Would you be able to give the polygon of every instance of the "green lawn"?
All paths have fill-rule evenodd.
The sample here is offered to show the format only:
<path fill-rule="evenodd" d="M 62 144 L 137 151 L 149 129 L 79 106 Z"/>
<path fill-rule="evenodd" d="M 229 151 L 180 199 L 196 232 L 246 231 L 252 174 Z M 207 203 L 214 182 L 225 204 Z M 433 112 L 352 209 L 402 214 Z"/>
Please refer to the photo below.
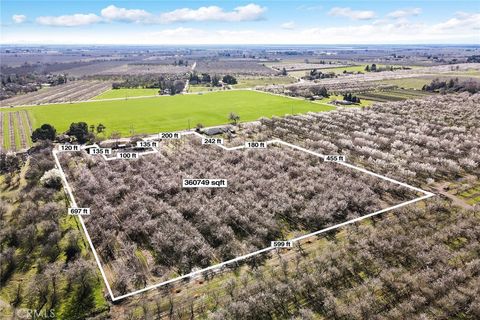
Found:
<path fill-rule="evenodd" d="M 294 71 L 287 71 L 287 72 L 290 77 L 301 78 L 305 76 L 309 73 L 309 70 L 298 70 Z"/>
<path fill-rule="evenodd" d="M 133 89 L 123 88 L 121 89 L 112 89 L 105 92 L 92 99 L 95 100 L 104 99 L 119 98 L 138 97 L 141 96 L 153 96 L 158 95 L 159 89 L 149 89 L 141 88 Z"/>
<path fill-rule="evenodd" d="M 163 131 L 180 130 L 188 128 L 189 121 L 192 128 L 199 122 L 208 127 L 228 123 L 227 117 L 230 112 L 236 112 L 240 117 L 242 121 L 251 121 L 263 117 L 280 116 L 292 113 L 304 113 L 310 111 L 325 111 L 334 110 L 332 106 L 301 100 L 271 95 L 259 92 L 238 90 L 207 93 L 202 95 L 183 95 L 108 101 L 94 101 L 82 103 L 58 104 L 19 108 L 15 108 L 15 112 L 24 108 L 29 111 L 35 128 L 45 123 L 49 123 L 55 126 L 58 132 L 66 132 L 71 122 L 85 121 L 88 125 L 102 123 L 107 127 L 107 135 L 113 131 L 120 131 L 123 136 L 130 136 L 132 128 L 135 134 L 144 133 L 155 133 Z"/>
<path fill-rule="evenodd" d="M 331 95 L 327 98 L 324 98 L 320 100 L 317 100 L 317 102 L 324 103 L 332 103 L 332 101 L 337 100 L 343 100 L 343 95 Z M 374 102 L 375 101 L 365 99 L 361 99 L 360 104 L 346 105 L 342 107 L 358 107 L 369 106 L 373 104 Z"/>
<path fill-rule="evenodd" d="M 321 73 L 326 73 L 333 72 L 337 74 L 342 74 L 345 69 L 348 72 L 356 72 L 360 71 L 361 72 L 365 72 L 365 69 L 366 65 L 355 65 L 355 66 L 335 67 L 333 68 L 317 69 L 323 72 Z M 380 65 L 377 66 L 380 67 Z"/>
<path fill-rule="evenodd" d="M 414 89 L 421 90 L 422 88 L 425 84 L 429 84 L 433 80 L 430 78 L 424 78 L 421 77 L 417 78 L 412 78 L 396 79 L 384 80 L 379 83 L 384 84 L 389 84 L 396 85 L 401 88 L 409 88 Z"/>
<path fill-rule="evenodd" d="M 368 65 L 366 64 L 362 64 L 364 65 L 357 65 L 338 67 L 327 68 L 323 68 L 317 69 L 323 73 L 328 73 L 332 72 L 338 74 L 343 74 L 344 71 L 357 73 L 358 72 L 367 73 L 364 68 Z M 302 77 L 309 73 L 309 70 L 305 70 L 301 71 L 292 71 L 288 72 L 289 75 L 297 77 Z M 388 65 L 381 64 L 377 64 L 377 68 L 383 68 L 387 66 Z M 395 67 L 399 67 L 400 66 L 392 65 Z M 408 66 L 411 68 L 415 68 L 416 67 Z M 367 64 L 370 65 L 372 64 Z"/>
<path fill-rule="evenodd" d="M 15 114 L 13 114 L 13 121 L 14 131 L 15 143 L 17 150 L 20 150 L 21 148 L 21 141 L 19 123 L 17 118 Z"/>
<path fill-rule="evenodd" d="M 8 118 L 8 114 L 4 112 L 3 113 L 3 146 L 5 149 L 9 149 L 10 148 L 9 129 Z"/>
<path fill-rule="evenodd" d="M 216 91 L 223 90 L 223 88 L 221 87 L 216 87 L 201 85 L 190 85 L 188 89 L 189 94 L 190 93 L 205 92 L 212 91 Z"/>
<path fill-rule="evenodd" d="M 237 89 L 242 88 L 254 88 L 255 86 L 259 86 L 277 84 L 288 84 L 298 82 L 295 78 L 287 76 L 281 77 L 283 76 L 278 76 L 280 77 L 255 77 L 237 78 L 238 84 L 232 86 Z"/>
<path fill-rule="evenodd" d="M 397 88 L 399 89 L 387 90 L 383 90 L 372 91 L 364 93 L 357 95 L 362 99 L 367 99 L 380 102 L 393 101 L 399 101 L 424 97 L 433 94 L 425 91 L 410 89 L 403 89 Z"/>

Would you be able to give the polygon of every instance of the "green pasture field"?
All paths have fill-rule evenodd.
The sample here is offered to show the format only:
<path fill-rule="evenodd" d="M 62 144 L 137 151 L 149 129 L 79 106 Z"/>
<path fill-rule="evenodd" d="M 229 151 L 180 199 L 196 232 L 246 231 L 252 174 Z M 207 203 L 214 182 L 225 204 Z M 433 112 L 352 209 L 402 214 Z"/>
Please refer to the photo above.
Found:
<path fill-rule="evenodd" d="M 460 71 L 458 70 L 453 70 L 445 74 L 452 75 L 457 75 L 460 77 L 471 77 L 476 78 L 480 77 L 480 71 L 474 68 L 468 68 L 470 69 Z"/>
<path fill-rule="evenodd" d="M 383 80 L 378 83 L 384 84 L 388 84 L 395 85 L 401 88 L 409 88 L 414 89 L 421 90 L 425 84 L 430 84 L 433 78 L 424 77 L 421 77 L 417 78 L 409 78 L 397 79 Z"/>
<path fill-rule="evenodd" d="M 239 115 L 241 121 L 252 121 L 262 117 L 280 116 L 293 113 L 304 113 L 310 111 L 316 112 L 333 110 L 334 107 L 319 103 L 313 103 L 308 101 L 272 95 L 255 91 L 238 90 L 207 93 L 200 95 L 184 95 L 102 101 L 91 101 L 80 103 L 54 104 L 1 110 L 7 113 L 24 109 L 29 111 L 35 129 L 45 123 L 52 124 L 60 132 L 65 132 L 71 123 L 83 121 L 90 125 L 105 124 L 107 136 L 114 131 L 118 131 L 124 136 L 129 136 L 133 134 L 150 134 L 165 131 L 181 130 L 196 126 L 197 123 L 201 123 L 205 126 L 212 126 L 228 123 L 228 114 L 233 111 Z"/>
<path fill-rule="evenodd" d="M 358 72 L 369 73 L 365 71 L 365 66 L 366 68 L 367 64 L 363 64 L 364 65 L 357 65 L 338 67 L 327 68 L 323 68 L 317 69 L 323 73 L 328 73 L 333 72 L 337 74 L 343 74 L 344 71 L 357 73 Z M 304 70 L 302 71 L 296 71 L 288 72 L 289 75 L 297 77 L 301 77 L 305 75 L 309 72 L 308 70 Z M 387 65 L 383 64 L 377 64 L 377 68 L 383 68 L 387 66 Z M 388 65 L 389 66 L 398 67 L 400 67 L 396 65 Z M 409 66 L 407 67 L 414 68 L 416 67 Z"/>
<path fill-rule="evenodd" d="M 200 85 L 190 85 L 188 89 L 188 92 L 191 93 L 206 92 L 213 91 L 219 91 L 224 89 L 221 87 L 216 87 Z"/>
<path fill-rule="evenodd" d="M 357 95 L 362 99 L 367 99 L 380 102 L 395 101 L 403 101 L 403 100 L 419 98 L 433 94 L 428 92 L 418 90 L 410 89 L 393 89 L 395 90 L 375 91 L 369 92 Z"/>
<path fill-rule="evenodd" d="M 5 113 L 3 113 L 3 146 L 5 149 L 9 149 L 10 147 L 9 128 L 8 115 Z M 2 111 L 1 109 L 0 111 Z"/>
<path fill-rule="evenodd" d="M 93 98 L 92 100 L 108 99 L 117 98 L 139 97 L 140 96 L 153 96 L 158 95 L 159 89 L 133 88 L 135 89 L 127 88 L 122 88 L 120 89 L 112 89 L 105 92 Z"/>
<path fill-rule="evenodd" d="M 256 86 L 260 86 L 278 84 L 288 84 L 297 82 L 297 79 L 287 76 L 281 76 L 277 77 L 255 77 L 237 78 L 238 83 L 232 87 L 239 89 L 242 88 L 253 88 Z"/>
<path fill-rule="evenodd" d="M 18 150 L 21 149 L 21 145 L 20 130 L 19 125 L 20 127 L 20 125 L 17 118 L 14 113 L 13 120 L 14 132 L 15 144 L 15 145 Z"/>
<path fill-rule="evenodd" d="M 316 69 L 324 73 L 328 73 L 333 72 L 337 74 L 343 74 L 344 69 L 348 72 L 365 72 L 364 68 L 365 69 L 366 65 L 356 65 L 352 66 L 336 67 L 328 68 L 324 68 Z M 290 75 L 296 77 L 302 77 L 306 75 L 311 71 L 309 70 L 299 70 L 297 71 L 292 71 L 287 73 Z M 312 70 L 314 69 L 313 67 Z"/>
<path fill-rule="evenodd" d="M 5 109 L 0 108 L 0 111 L 3 115 L 3 130 L 0 135 L 1 142 L 3 149 L 8 150 L 14 147 L 18 150 L 22 149 L 21 129 L 23 129 L 25 136 L 27 147 L 33 145 L 30 137 L 28 124 L 26 114 L 22 112 L 20 113 L 20 117 L 22 120 L 22 126 L 14 112 L 20 110 L 17 108 L 10 109 L 4 108 Z M 13 115 L 14 140 L 15 142 L 13 146 L 10 140 L 9 119 L 9 115 L 11 112 Z"/>
<path fill-rule="evenodd" d="M 366 99 L 361 99 L 360 104 L 346 105 L 341 107 L 358 107 L 369 106 L 373 104 L 375 102 L 374 101 Z M 318 100 L 318 102 L 323 103 L 332 103 L 333 100 L 343 100 L 343 95 L 331 95 L 327 98 L 324 98 L 320 100 Z M 356 95 L 354 92 L 353 95 Z"/>
<path fill-rule="evenodd" d="M 321 73 L 326 73 L 333 72 L 337 74 L 342 74 L 345 69 L 348 72 L 356 72 L 360 71 L 361 72 L 365 72 L 365 69 L 366 65 L 355 65 L 354 66 L 336 67 L 330 68 L 326 68 L 318 69 L 318 70 L 323 72 Z M 380 67 L 382 66 L 378 65 L 376 66 Z"/>
<path fill-rule="evenodd" d="M 365 69 L 366 65 L 356 65 L 352 66 L 336 67 L 328 68 L 324 68 L 316 69 L 324 73 L 328 73 L 332 72 L 336 74 L 343 74 L 344 69 L 348 72 L 365 72 L 364 68 Z M 305 76 L 309 74 L 310 70 L 296 70 L 294 71 L 287 71 L 289 76 L 300 78 Z M 313 70 L 314 68 L 310 69 Z"/>
<path fill-rule="evenodd" d="M 310 70 L 296 70 L 294 71 L 287 71 L 287 73 L 290 77 L 301 78 L 305 76 L 306 76 L 309 71 Z"/>
<path fill-rule="evenodd" d="M 466 71 L 459 71 L 448 73 L 411 78 L 395 79 L 382 80 L 378 83 L 383 84 L 387 84 L 396 85 L 401 88 L 421 90 L 425 84 L 430 84 L 434 79 L 438 79 L 442 81 L 447 81 L 451 79 L 457 78 L 461 81 L 470 80 L 474 80 L 480 76 L 480 72 L 476 70 L 471 70 Z"/>

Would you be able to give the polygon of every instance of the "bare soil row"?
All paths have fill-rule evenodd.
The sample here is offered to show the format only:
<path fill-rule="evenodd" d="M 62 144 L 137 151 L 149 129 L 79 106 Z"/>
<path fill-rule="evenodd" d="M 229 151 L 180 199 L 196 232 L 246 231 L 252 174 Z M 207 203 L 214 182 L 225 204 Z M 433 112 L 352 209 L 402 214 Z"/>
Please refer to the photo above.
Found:
<path fill-rule="evenodd" d="M 80 81 L 71 81 L 66 84 L 42 89 L 38 91 L 16 96 L 2 101 L 0 102 L 0 106 L 5 107 L 11 106 L 32 105 L 49 103 L 53 103 L 88 100 L 111 88 L 111 82 L 103 81 L 90 81 L 82 80 Z"/>
<path fill-rule="evenodd" d="M 19 145 L 22 151 L 26 149 L 30 146 L 30 137 L 33 131 L 30 116 L 28 112 L 22 109 L 21 111 L 5 113 L 6 112 L 0 112 L 0 151 L 18 151 L 17 146 L 18 142 L 15 137 L 15 130 L 19 131 L 18 132 L 19 140 Z M 8 117 L 8 122 L 4 128 L 4 117 Z M 4 138 L 7 138 L 9 142 L 9 146 L 5 144 Z M 5 128 L 8 133 L 5 133 Z"/>

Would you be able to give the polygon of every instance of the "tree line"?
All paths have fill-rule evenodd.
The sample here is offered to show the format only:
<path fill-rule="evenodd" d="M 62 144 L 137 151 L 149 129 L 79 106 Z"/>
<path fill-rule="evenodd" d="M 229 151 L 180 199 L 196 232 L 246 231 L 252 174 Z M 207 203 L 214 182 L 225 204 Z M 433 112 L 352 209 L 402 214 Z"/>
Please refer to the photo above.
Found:
<path fill-rule="evenodd" d="M 43 85 L 47 85 L 54 86 L 63 84 L 67 82 L 68 78 L 66 74 L 55 74 L 57 75 L 49 74 L 38 74 L 34 73 L 22 74 L 2 72 L 0 76 L 1 86 L 2 90 L 0 90 L 0 100 L 6 99 L 14 96 L 18 94 L 31 92 L 39 90 Z"/>
<path fill-rule="evenodd" d="M 189 83 L 193 85 L 199 84 L 212 86 L 215 87 L 221 86 L 222 82 L 224 84 L 232 85 L 237 84 L 237 80 L 234 76 L 227 74 L 222 77 L 216 74 L 212 75 L 205 73 L 198 74 L 197 72 L 192 72 L 190 75 L 189 79 Z"/>
<path fill-rule="evenodd" d="M 174 95 L 182 92 L 185 86 L 185 75 L 172 75 L 152 75 L 130 76 L 125 78 L 120 82 L 112 82 L 112 89 L 129 88 L 144 88 L 159 89 L 159 94 L 167 94 Z"/>
<path fill-rule="evenodd" d="M 425 84 L 422 88 L 423 91 L 436 92 L 442 93 L 442 94 L 458 92 L 464 92 L 475 93 L 480 92 L 480 82 L 473 79 L 470 79 L 461 81 L 457 78 L 452 78 L 448 80 L 444 80 L 436 79 L 432 80 L 430 84 Z"/>
<path fill-rule="evenodd" d="M 68 130 L 60 137 L 57 133 L 55 127 L 49 124 L 44 124 L 39 127 L 32 132 L 31 138 L 33 142 L 46 141 L 74 142 L 82 144 L 89 142 L 93 142 L 96 136 L 100 134 L 105 132 L 106 126 L 101 123 L 97 125 L 92 124 L 90 125 L 84 122 L 71 123 L 71 124 Z"/>

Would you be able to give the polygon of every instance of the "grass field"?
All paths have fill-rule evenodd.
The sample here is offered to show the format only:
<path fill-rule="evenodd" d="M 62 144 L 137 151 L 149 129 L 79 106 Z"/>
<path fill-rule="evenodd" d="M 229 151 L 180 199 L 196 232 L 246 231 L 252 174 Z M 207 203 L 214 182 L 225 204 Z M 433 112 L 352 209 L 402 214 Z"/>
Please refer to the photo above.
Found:
<path fill-rule="evenodd" d="M 99 95 L 92 99 L 93 100 L 105 99 L 118 98 L 139 97 L 140 96 L 153 96 L 158 95 L 159 89 L 151 89 L 139 88 L 133 89 L 124 88 L 120 89 L 112 89 L 105 92 Z"/>
<path fill-rule="evenodd" d="M 3 115 L 3 134 L 2 132 L 3 138 L 3 148 L 7 149 L 7 151 L 10 147 L 9 130 L 8 117 L 5 112 Z"/>
<path fill-rule="evenodd" d="M 401 88 L 421 90 L 425 84 L 430 84 L 434 79 L 438 79 L 443 81 L 447 81 L 453 78 L 457 78 L 462 81 L 473 79 L 480 77 L 480 73 L 476 70 L 469 70 L 465 72 L 453 72 L 450 74 L 440 74 L 436 76 L 428 76 L 411 78 L 397 79 L 383 80 L 378 83 L 385 84 L 389 84 L 396 85 Z"/>
<path fill-rule="evenodd" d="M 276 84 L 287 84 L 294 83 L 297 81 L 295 78 L 287 76 L 283 77 L 266 76 L 264 77 L 241 77 L 237 78 L 238 83 L 232 86 L 233 88 L 238 89 L 255 88 L 256 86 L 260 86 Z M 190 85 L 188 91 L 189 93 L 202 92 L 215 91 L 224 90 L 220 87 L 210 87 L 202 85 Z"/>
<path fill-rule="evenodd" d="M 432 80 L 432 78 L 423 77 L 418 77 L 420 78 L 412 78 L 396 79 L 384 80 L 379 83 L 384 84 L 390 84 L 395 85 L 401 88 L 414 89 L 421 90 L 422 88 L 425 84 L 429 84 Z"/>
<path fill-rule="evenodd" d="M 219 91 L 224 89 L 221 87 L 215 87 L 200 85 L 190 85 L 188 89 L 189 94 L 190 93 L 204 92 L 215 91 Z"/>
<path fill-rule="evenodd" d="M 474 186 L 467 190 L 461 193 L 460 194 L 460 195 L 467 203 L 471 205 L 475 205 L 480 203 L 480 184 L 479 184 L 475 186 Z"/>
<path fill-rule="evenodd" d="M 341 95 L 331 95 L 327 98 L 324 98 L 320 100 L 317 100 L 317 102 L 324 103 L 332 103 L 333 100 L 343 100 L 343 96 Z M 345 107 L 358 107 L 369 106 L 373 104 L 374 102 L 375 101 L 365 99 L 361 99 L 360 104 L 349 105 L 343 106 Z"/>
<path fill-rule="evenodd" d="M 337 67 L 332 68 L 318 69 L 324 73 L 334 72 L 334 73 L 338 74 L 342 74 L 344 70 L 348 72 L 365 72 L 365 69 L 366 65 L 354 65 L 356 66 Z"/>
<path fill-rule="evenodd" d="M 215 92 L 202 95 L 183 95 L 108 101 L 92 101 L 81 103 L 47 105 L 31 107 L 8 109 L 4 110 L 5 113 L 24 109 L 29 111 L 35 129 L 46 122 L 55 126 L 58 132 L 65 132 L 71 123 L 83 121 L 90 125 L 102 123 L 107 127 L 106 132 L 107 137 L 112 131 L 119 131 L 124 136 L 135 134 L 187 129 L 189 124 L 193 128 L 198 122 L 208 127 L 228 123 L 228 114 L 235 111 L 240 117 L 240 121 L 251 121 L 263 117 L 280 116 L 292 113 L 302 113 L 310 111 L 328 111 L 334 109 L 334 107 L 323 104 L 277 96 L 253 91 L 235 91 Z"/>
<path fill-rule="evenodd" d="M 14 131 L 15 143 L 16 149 L 19 150 L 21 149 L 21 145 L 20 130 L 19 125 L 20 125 L 16 117 L 14 115 L 13 117 Z"/>
<path fill-rule="evenodd" d="M 31 120 L 28 113 L 22 110 L 23 108 L 0 108 L 0 117 L 2 120 L 2 128 L 0 134 L 0 145 L 2 150 L 15 150 L 17 151 L 24 150 L 32 145 L 31 136 L 31 132 L 29 124 Z"/>
<path fill-rule="evenodd" d="M 364 65 L 356 65 L 339 67 L 327 68 L 317 69 L 323 73 L 328 73 L 332 72 L 336 74 L 342 74 L 345 72 L 343 71 L 358 73 L 356 72 L 360 72 L 367 73 L 364 68 L 368 65 L 366 64 L 362 64 Z M 294 71 L 288 72 L 288 74 L 294 77 L 302 77 L 306 75 L 309 71 L 308 70 L 304 70 L 302 71 Z M 387 66 L 388 65 L 381 64 L 377 64 L 377 68 L 383 68 Z M 398 66 L 392 65 L 396 68 Z M 412 68 L 411 66 L 408 67 Z"/>
<path fill-rule="evenodd" d="M 309 71 L 307 70 L 299 70 L 295 71 L 288 71 L 288 75 L 291 77 L 300 78 L 306 76 Z"/>
<path fill-rule="evenodd" d="M 298 81 L 294 78 L 287 76 L 283 76 L 285 77 L 254 77 L 238 78 L 238 84 L 234 85 L 233 86 L 233 87 L 238 89 L 243 88 L 253 88 L 256 86 L 270 85 L 277 84 L 288 84 L 297 82 Z"/>
<path fill-rule="evenodd" d="M 381 102 L 394 101 L 403 101 L 403 100 L 419 98 L 431 95 L 429 92 L 411 89 L 403 89 L 397 88 L 399 89 L 380 91 L 375 91 L 363 93 L 358 95 L 361 99 L 364 99 Z"/>

